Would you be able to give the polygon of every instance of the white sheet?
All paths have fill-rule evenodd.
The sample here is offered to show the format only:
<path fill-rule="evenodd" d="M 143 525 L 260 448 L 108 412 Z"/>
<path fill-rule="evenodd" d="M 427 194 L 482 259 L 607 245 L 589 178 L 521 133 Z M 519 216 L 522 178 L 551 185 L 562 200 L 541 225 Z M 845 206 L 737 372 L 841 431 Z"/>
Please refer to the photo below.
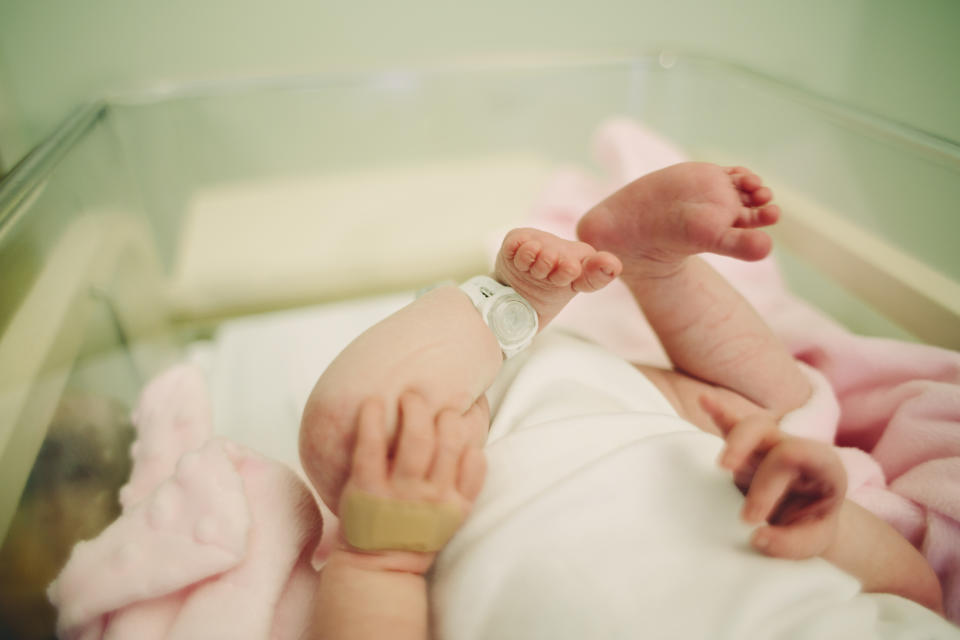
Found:
<path fill-rule="evenodd" d="M 190 359 L 207 373 L 212 398 L 214 433 L 224 436 L 287 464 L 303 476 L 297 449 L 297 439 L 302 411 L 309 394 L 320 375 L 341 350 L 362 331 L 415 299 L 412 292 L 346 301 L 341 303 L 246 317 L 222 323 L 213 341 L 194 343 Z"/>

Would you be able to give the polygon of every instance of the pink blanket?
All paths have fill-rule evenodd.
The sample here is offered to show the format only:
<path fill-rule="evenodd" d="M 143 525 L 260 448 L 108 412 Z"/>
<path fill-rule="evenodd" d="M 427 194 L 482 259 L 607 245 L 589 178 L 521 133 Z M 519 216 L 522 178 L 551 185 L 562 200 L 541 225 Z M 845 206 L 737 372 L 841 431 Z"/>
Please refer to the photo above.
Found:
<path fill-rule="evenodd" d="M 321 518 L 312 494 L 292 470 L 228 441 L 211 437 L 211 415 L 206 384 L 200 372 L 186 365 L 170 369 L 146 386 L 133 417 L 139 435 L 131 450 L 134 463 L 131 479 L 121 491 L 122 515 L 96 538 L 76 545 L 63 571 L 49 589 L 50 600 L 58 607 L 58 636 L 67 639 L 97 639 L 272 640 L 301 638 L 307 628 L 318 576 L 309 563 L 321 529 Z"/>
<path fill-rule="evenodd" d="M 794 433 L 836 443 L 848 471 L 851 498 L 891 523 L 926 556 L 942 582 L 948 618 L 960 623 L 960 353 L 922 345 L 854 335 L 792 295 L 787 290 L 772 259 L 750 264 L 708 255 L 710 262 L 750 300 L 797 358 L 820 372 L 834 392 L 817 394 L 805 409 L 785 418 L 783 427 Z M 593 204 L 636 177 L 685 159 L 679 149 L 632 121 L 617 118 L 601 127 L 595 139 L 595 152 L 610 178 L 600 180 L 575 169 L 561 172 L 545 192 L 528 223 L 572 239 L 577 219 Z M 666 364 L 666 357 L 625 287 L 618 282 L 597 294 L 577 297 L 556 322 L 584 334 L 632 361 Z"/>

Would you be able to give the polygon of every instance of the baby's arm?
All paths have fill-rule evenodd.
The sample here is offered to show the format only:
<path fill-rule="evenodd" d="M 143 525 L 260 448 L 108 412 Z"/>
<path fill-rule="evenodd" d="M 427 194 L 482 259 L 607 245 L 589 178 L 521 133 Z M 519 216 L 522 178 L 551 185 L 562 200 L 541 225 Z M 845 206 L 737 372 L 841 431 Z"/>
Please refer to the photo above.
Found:
<path fill-rule="evenodd" d="M 845 498 L 846 475 L 841 462 L 830 446 L 812 440 L 788 436 L 781 432 L 774 417 L 767 412 L 755 413 L 738 420 L 705 397 L 703 407 L 713 414 L 726 435 L 726 445 L 719 460 L 721 466 L 733 472 L 735 484 L 746 494 L 741 517 L 748 523 L 758 525 L 750 541 L 757 550 L 770 556 L 798 559 L 819 555 L 860 580 L 863 591 L 891 593 L 911 599 L 942 614 L 942 591 L 937 577 L 922 555 L 887 523 Z"/>
<path fill-rule="evenodd" d="M 469 419 L 448 408 L 437 415 L 417 393 L 408 392 L 401 395 L 396 453 L 390 456 L 386 429 L 387 417 L 382 400 L 370 399 L 361 404 L 351 472 L 341 499 L 358 494 L 417 508 L 441 507 L 459 516 L 456 528 L 465 518 L 482 485 L 486 465 L 480 449 L 468 443 Z M 346 529 L 323 569 L 317 597 L 312 637 L 319 639 L 353 640 L 390 638 L 400 640 L 428 638 L 429 633 L 428 599 L 425 575 L 437 553 L 384 549 L 361 551 L 351 546 L 349 523 L 345 523 Z M 374 521 L 373 528 L 390 524 Z"/>

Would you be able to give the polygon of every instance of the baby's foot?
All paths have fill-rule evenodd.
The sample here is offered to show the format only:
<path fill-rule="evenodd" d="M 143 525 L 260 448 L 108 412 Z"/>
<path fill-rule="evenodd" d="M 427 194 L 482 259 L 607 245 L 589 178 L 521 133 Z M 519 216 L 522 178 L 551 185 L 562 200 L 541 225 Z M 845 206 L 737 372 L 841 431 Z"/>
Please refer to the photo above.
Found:
<path fill-rule="evenodd" d="M 577 293 L 598 291 L 617 277 L 622 269 L 621 261 L 610 252 L 596 250 L 584 242 L 568 241 L 544 231 L 528 228 L 510 230 L 505 238 L 496 260 L 495 271 L 496 279 L 514 289 L 530 302 L 538 312 L 541 329 L 549 323 Z"/>
<path fill-rule="evenodd" d="M 742 167 L 723 168 L 712 164 L 688 162 L 674 165 L 639 178 L 612 195 L 589 211 L 578 224 L 578 237 L 593 246 L 616 254 L 623 262 L 625 276 L 663 276 L 676 272 L 688 256 L 703 252 L 711 252 L 750 261 L 762 259 L 771 250 L 771 240 L 759 227 L 773 225 L 779 217 L 779 208 L 771 203 L 772 193 L 757 175 Z"/>

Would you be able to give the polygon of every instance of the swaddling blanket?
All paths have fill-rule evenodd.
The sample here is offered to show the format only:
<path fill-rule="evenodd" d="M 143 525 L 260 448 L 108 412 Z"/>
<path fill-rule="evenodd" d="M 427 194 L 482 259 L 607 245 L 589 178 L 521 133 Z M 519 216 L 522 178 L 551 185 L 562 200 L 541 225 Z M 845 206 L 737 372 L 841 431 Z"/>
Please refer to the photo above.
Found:
<path fill-rule="evenodd" d="M 791 433 L 835 444 L 848 472 L 848 497 L 882 517 L 922 551 L 941 580 L 947 617 L 960 624 L 960 354 L 943 349 L 897 341 L 856 336 L 788 292 L 772 257 L 753 264 L 706 254 L 704 258 L 745 296 L 795 356 L 819 372 L 824 382 L 812 403 L 781 426 Z M 629 119 L 614 119 L 601 126 L 595 138 L 595 153 L 609 174 L 601 179 L 574 168 L 556 174 L 525 223 L 573 239 L 577 220 L 592 206 L 629 181 L 650 172 L 687 159 L 674 145 Z M 588 337 L 631 361 L 670 366 L 654 334 L 624 285 L 618 280 L 600 292 L 575 298 L 553 322 Z"/>
<path fill-rule="evenodd" d="M 542 334 L 530 352 L 510 362 L 489 395 L 495 415 L 487 448 L 488 480 L 467 523 L 438 558 L 430 590 L 435 622 L 440 638 L 453 639 L 714 638 L 789 638 L 960 637 L 960 631 L 918 605 L 897 597 L 861 594 L 857 581 L 818 557 L 800 562 L 768 558 L 749 549 L 750 529 L 737 518 L 743 501 L 729 475 L 715 465 L 723 441 L 681 420 L 654 386 L 629 364 L 589 343 L 562 333 Z"/>
<path fill-rule="evenodd" d="M 76 544 L 64 569 L 49 589 L 50 600 L 58 607 L 58 635 L 62 638 L 124 640 L 128 639 L 251 640 L 300 638 L 306 628 L 318 578 L 308 561 L 320 533 L 321 519 L 312 495 L 293 471 L 229 440 L 211 437 L 210 401 L 203 375 L 186 364 L 169 370 L 146 386 L 133 417 L 139 435 L 131 450 L 134 464 L 130 480 L 120 493 L 123 515 L 93 540 Z"/>

